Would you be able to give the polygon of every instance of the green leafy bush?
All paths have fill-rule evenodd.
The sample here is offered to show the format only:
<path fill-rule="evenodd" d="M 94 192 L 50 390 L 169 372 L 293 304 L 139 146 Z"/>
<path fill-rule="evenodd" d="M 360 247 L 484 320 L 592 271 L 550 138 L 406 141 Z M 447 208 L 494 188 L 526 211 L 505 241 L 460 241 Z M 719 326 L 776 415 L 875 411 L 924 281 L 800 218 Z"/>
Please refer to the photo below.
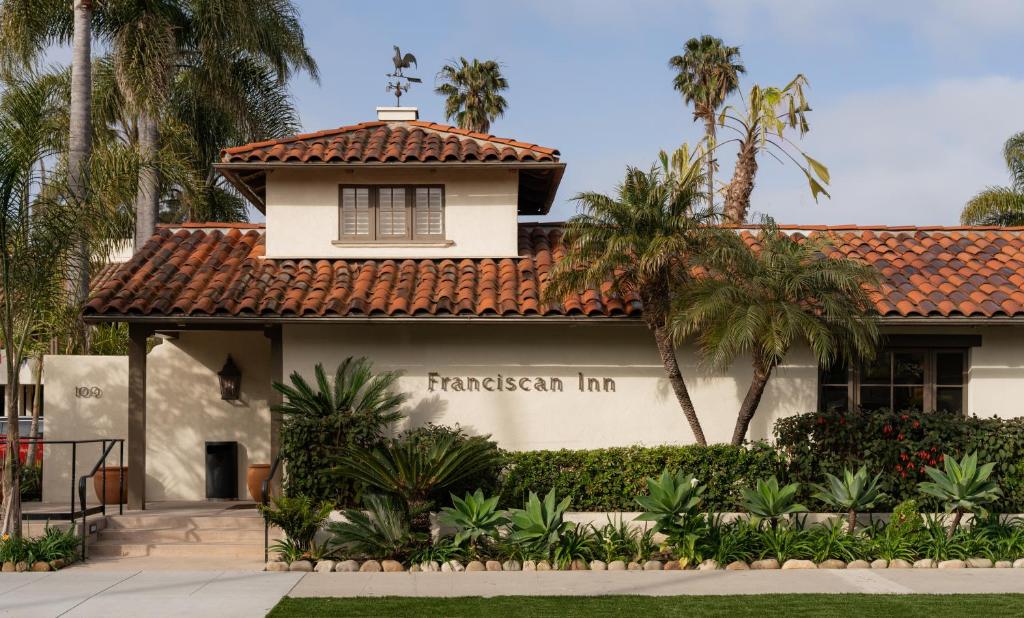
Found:
<path fill-rule="evenodd" d="M 396 506 L 392 500 L 385 496 L 368 495 L 365 500 L 365 510 L 349 509 L 342 511 L 346 521 L 328 523 L 327 530 L 332 534 L 332 543 L 342 554 L 355 557 L 401 560 L 407 558 L 426 544 L 426 536 L 411 531 L 407 519 L 401 509 Z"/>
<path fill-rule="evenodd" d="M 395 372 L 374 373 L 370 362 L 363 358 L 354 359 L 350 356 L 338 366 L 332 378 L 320 363 L 315 366 L 313 385 L 297 372 L 291 373 L 290 384 L 274 383 L 273 387 L 284 396 L 285 402 L 273 409 L 283 415 L 281 434 L 281 454 L 286 463 L 285 490 L 290 496 L 306 496 L 318 502 L 327 501 L 336 506 L 349 506 L 359 503 L 353 481 L 335 478 L 323 472 L 332 465 L 333 460 L 347 449 L 355 447 L 366 449 L 377 447 L 383 442 L 383 435 L 402 415 L 398 410 L 408 396 L 393 391 L 399 374 Z"/>
<path fill-rule="evenodd" d="M 1024 418 L 1009 419 L 966 417 L 949 413 L 895 412 L 881 410 L 869 412 L 836 412 L 810 413 L 781 419 L 774 425 L 778 448 L 790 459 L 787 480 L 801 482 L 807 488 L 800 498 L 807 499 L 811 483 L 819 482 L 823 472 L 840 474 L 843 469 L 864 466 L 874 473 L 881 473 L 879 489 L 887 495 L 874 506 L 878 511 L 886 511 L 905 499 L 920 497 L 917 484 L 926 479 L 925 468 L 942 466 L 945 454 L 960 458 L 967 453 L 976 452 L 979 460 L 996 463 L 993 474 L 1004 496 L 991 508 L 1004 513 L 1024 513 Z M 926 510 L 939 510 L 943 504 L 936 498 L 924 497 L 922 504 Z"/>
<path fill-rule="evenodd" d="M 784 458 L 768 445 L 759 443 L 749 448 L 718 445 L 704 447 L 698 446 L 627 447 L 606 449 L 512 452 L 506 454 L 507 460 L 502 482 L 500 504 L 505 507 L 520 506 L 531 492 L 542 495 L 554 489 L 558 495 L 571 497 L 574 509 L 582 511 L 630 511 L 635 509 L 635 497 L 646 492 L 648 478 L 658 476 L 664 469 L 682 469 L 693 475 L 707 490 L 703 497 L 704 508 L 714 511 L 732 511 L 740 496 L 739 489 L 754 483 L 757 479 L 784 474 Z"/>
<path fill-rule="evenodd" d="M 315 505 L 309 496 L 299 496 L 295 497 L 281 496 L 272 499 L 272 505 L 259 505 L 260 510 L 267 522 L 272 525 L 282 529 L 286 535 L 300 551 L 308 551 L 316 534 L 323 526 L 327 520 L 332 508 L 330 503 L 325 501 Z"/>
<path fill-rule="evenodd" d="M 61 560 L 67 563 L 73 562 L 79 557 L 80 545 L 81 540 L 74 529 L 62 529 L 48 526 L 40 537 L 11 536 L 5 535 L 0 539 L 0 562 L 25 562 L 29 564 L 36 562 L 51 562 L 55 560 Z"/>

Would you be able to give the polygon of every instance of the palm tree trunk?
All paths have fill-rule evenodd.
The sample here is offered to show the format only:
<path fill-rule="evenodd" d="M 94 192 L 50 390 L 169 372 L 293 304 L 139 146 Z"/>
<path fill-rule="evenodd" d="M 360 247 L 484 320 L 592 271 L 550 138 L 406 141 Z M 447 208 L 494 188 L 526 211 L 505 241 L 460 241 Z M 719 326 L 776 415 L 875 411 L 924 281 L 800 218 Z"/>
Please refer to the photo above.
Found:
<path fill-rule="evenodd" d="M 12 362 L 12 355 L 7 353 L 7 386 L 5 390 L 5 401 L 7 426 L 5 452 L 3 464 L 2 485 L 3 496 L 2 509 L 0 516 L 0 533 L 14 537 L 21 537 L 21 515 L 19 439 L 18 413 L 20 384 L 18 380 L 17 369 Z"/>
<path fill-rule="evenodd" d="M 853 534 L 855 530 L 857 521 L 857 515 L 855 509 L 850 509 L 848 513 L 848 525 L 847 534 Z"/>
<path fill-rule="evenodd" d="M 771 374 L 771 368 L 765 368 L 764 364 L 755 360 L 754 365 L 754 372 L 751 383 L 741 405 L 738 415 L 732 438 L 731 444 L 735 446 L 742 445 L 745 438 L 751 421 L 757 409 Z"/>
<path fill-rule="evenodd" d="M 716 138 L 716 126 L 713 109 L 712 112 L 704 118 L 708 150 L 706 155 L 707 175 L 707 198 L 709 207 L 713 210 L 714 204 L 714 175 L 716 164 L 714 153 L 714 149 Z"/>
<path fill-rule="evenodd" d="M 694 435 L 697 445 L 706 446 L 707 442 L 700 423 L 689 395 L 688 390 L 679 367 L 675 349 L 670 337 L 662 325 L 652 327 L 657 347 L 667 376 L 679 403 Z"/>
<path fill-rule="evenodd" d="M 724 211 L 724 219 L 727 224 L 738 225 L 743 224 L 746 220 L 750 205 L 750 200 L 753 189 L 758 166 L 756 158 L 757 150 L 756 137 L 748 134 L 741 143 L 733 176 L 726 188 Z"/>
<path fill-rule="evenodd" d="M 91 25 L 93 14 L 92 0 L 74 0 L 73 6 L 74 16 L 69 124 L 69 149 L 68 158 L 70 191 L 79 208 L 85 207 L 88 203 L 88 171 L 92 145 L 91 134 Z M 90 278 L 89 273 L 89 251 L 87 242 L 83 240 L 74 251 L 66 277 L 65 287 L 71 303 L 77 307 L 83 306 L 88 298 Z M 74 329 L 77 338 L 83 345 L 83 352 L 88 353 L 88 327 L 78 319 Z"/>
<path fill-rule="evenodd" d="M 957 529 L 960 523 L 964 513 L 963 509 L 957 509 L 954 515 L 951 527 L 947 531 L 947 538 L 951 538 Z"/>
<path fill-rule="evenodd" d="M 36 439 L 39 432 L 39 422 L 42 400 L 41 382 L 42 384 L 42 366 L 43 356 L 40 352 L 35 358 L 35 365 L 33 369 L 33 377 L 34 385 L 30 428 L 28 437 L 31 439 Z M 26 459 L 26 466 L 30 468 L 35 467 L 38 443 L 30 443 L 28 453 Z"/>
<path fill-rule="evenodd" d="M 159 199 L 159 180 L 158 175 L 153 165 L 157 156 L 159 137 L 158 127 L 155 119 L 149 112 L 139 115 L 139 153 L 142 165 L 139 174 L 139 179 L 136 203 L 135 251 L 139 251 L 142 247 L 155 233 L 158 217 Z"/>

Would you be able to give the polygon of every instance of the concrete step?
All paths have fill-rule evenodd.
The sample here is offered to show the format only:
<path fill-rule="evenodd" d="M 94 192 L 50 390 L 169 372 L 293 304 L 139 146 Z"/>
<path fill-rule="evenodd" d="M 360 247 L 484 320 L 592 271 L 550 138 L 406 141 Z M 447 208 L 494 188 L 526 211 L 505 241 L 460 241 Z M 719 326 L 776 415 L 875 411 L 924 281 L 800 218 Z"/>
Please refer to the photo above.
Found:
<path fill-rule="evenodd" d="M 194 558 L 198 560 L 213 559 L 243 559 L 250 560 L 263 558 L 263 543 L 121 543 L 101 540 L 88 546 L 88 556 L 100 558 L 111 557 L 139 557 L 180 558 Z"/>
<path fill-rule="evenodd" d="M 121 543 L 208 543 L 257 543 L 262 546 L 264 535 L 263 528 L 189 528 L 168 527 L 164 528 L 108 528 L 99 532 L 99 541 L 107 541 Z M 283 534 L 275 528 L 270 531 L 271 542 L 280 538 Z"/>
<path fill-rule="evenodd" d="M 262 517 L 257 514 L 236 516 L 189 516 L 167 515 L 136 515 L 115 515 L 107 517 L 107 527 L 113 529 L 163 529 L 168 528 L 191 529 L 233 529 L 262 530 L 264 525 Z"/>

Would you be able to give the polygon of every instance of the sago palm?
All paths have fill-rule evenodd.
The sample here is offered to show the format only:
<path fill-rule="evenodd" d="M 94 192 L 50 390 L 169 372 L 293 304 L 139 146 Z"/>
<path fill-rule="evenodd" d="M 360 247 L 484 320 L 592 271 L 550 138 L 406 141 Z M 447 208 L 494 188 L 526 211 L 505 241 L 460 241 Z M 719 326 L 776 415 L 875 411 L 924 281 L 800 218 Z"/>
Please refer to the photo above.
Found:
<path fill-rule="evenodd" d="M 720 230 L 715 243 L 702 255 L 703 274 L 676 297 L 670 323 L 675 338 L 695 337 L 704 363 L 717 370 L 729 367 L 738 355 L 749 355 L 753 370 L 752 380 L 739 410 L 731 443 L 742 444 L 772 373 L 795 344 L 805 343 L 820 364 L 827 367 L 836 361 L 854 362 L 872 356 L 879 337 L 869 290 L 877 283 L 877 274 L 871 267 L 833 254 L 825 237 L 792 238 L 770 220 L 748 241 L 731 230 Z"/>
<path fill-rule="evenodd" d="M 429 530 L 429 513 L 437 496 L 462 481 L 473 478 L 498 465 L 500 454 L 488 440 L 479 439 L 457 440 L 455 435 L 444 435 L 431 444 L 422 445 L 410 440 L 390 440 L 383 447 L 374 449 L 351 448 L 338 458 L 333 472 L 343 478 L 350 479 L 361 484 L 369 491 L 395 497 L 411 521 L 414 531 Z"/>
<path fill-rule="evenodd" d="M 436 93 L 445 97 L 445 117 L 454 121 L 461 128 L 482 133 L 489 133 L 492 122 L 503 115 L 506 110 L 508 103 L 501 93 L 508 89 L 508 81 L 502 76 L 500 64 L 493 60 L 480 61 L 474 58 L 471 62 L 462 56 L 456 61 L 452 61 L 442 67 L 437 77 L 443 82 L 434 89 Z"/>
<path fill-rule="evenodd" d="M 1020 132 L 1008 138 L 1003 149 L 1003 156 L 1010 175 L 1010 184 L 1006 186 L 989 187 L 979 193 L 968 202 L 961 213 L 961 222 L 966 225 L 1024 226 L 1024 132 Z"/>
<path fill-rule="evenodd" d="M 721 39 L 708 35 L 688 39 L 684 46 L 684 54 L 671 57 L 668 65 L 677 72 L 673 81 L 674 88 L 682 94 L 685 102 L 694 106 L 693 116 L 704 123 L 707 146 L 706 159 L 707 198 L 713 203 L 714 191 L 714 173 L 716 169 L 714 154 L 716 138 L 717 114 L 729 95 L 736 91 L 739 85 L 739 76 L 746 71 L 741 59 L 739 48 L 725 45 Z"/>
<path fill-rule="evenodd" d="M 656 167 L 646 171 L 630 167 L 613 195 L 585 192 L 574 197 L 584 211 L 567 222 L 562 241 L 566 255 L 552 268 L 544 293 L 544 303 L 561 304 L 567 296 L 589 290 L 598 292 L 605 290 L 623 300 L 631 298 L 640 299 L 644 322 L 653 335 L 662 364 L 677 400 L 698 444 L 707 443 L 678 363 L 674 343 L 667 327 L 672 297 L 690 281 L 691 256 L 702 247 L 707 237 L 706 223 L 713 217 L 710 211 L 695 208 L 705 200 L 702 191 L 704 178 L 699 161 L 676 161 L 680 173 L 670 172 L 665 176 Z"/>
<path fill-rule="evenodd" d="M 848 469 L 844 469 L 842 479 L 832 474 L 824 473 L 829 484 L 822 486 L 816 486 L 814 497 L 832 507 L 840 509 L 847 513 L 847 532 L 851 534 L 855 531 L 857 519 L 857 513 L 871 508 L 879 501 L 885 498 L 886 494 L 879 489 L 881 474 L 876 474 L 873 478 L 869 477 L 866 467 L 862 467 L 855 473 Z"/>

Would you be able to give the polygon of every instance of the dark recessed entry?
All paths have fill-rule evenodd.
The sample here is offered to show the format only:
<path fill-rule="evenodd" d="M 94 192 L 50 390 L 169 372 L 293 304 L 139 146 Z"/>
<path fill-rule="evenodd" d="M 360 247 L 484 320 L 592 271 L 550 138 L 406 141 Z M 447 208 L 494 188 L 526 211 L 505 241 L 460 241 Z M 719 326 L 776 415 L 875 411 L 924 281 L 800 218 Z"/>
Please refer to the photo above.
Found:
<path fill-rule="evenodd" d="M 233 441 L 205 442 L 206 472 L 206 499 L 231 500 L 237 500 L 238 476 L 238 443 Z"/>

